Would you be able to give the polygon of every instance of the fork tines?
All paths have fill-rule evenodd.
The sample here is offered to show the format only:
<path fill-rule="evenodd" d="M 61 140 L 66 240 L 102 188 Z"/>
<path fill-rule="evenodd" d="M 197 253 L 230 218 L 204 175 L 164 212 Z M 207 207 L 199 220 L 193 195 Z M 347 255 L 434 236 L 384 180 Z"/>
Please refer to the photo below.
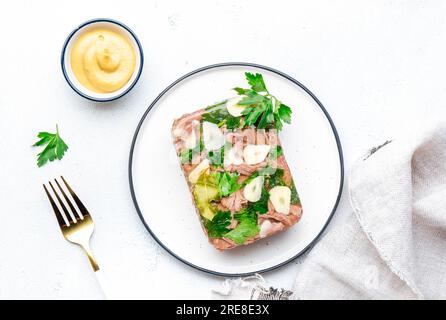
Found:
<path fill-rule="evenodd" d="M 61 178 L 69 194 L 76 204 L 79 210 L 77 210 L 68 196 L 56 178 L 54 180 L 57 186 L 58 192 L 50 180 L 48 183 L 52 190 L 54 195 L 57 200 L 57 204 L 45 185 L 46 184 L 42 184 L 47 195 L 52 207 L 54 211 L 58 222 L 61 228 L 69 226 L 70 224 L 77 223 L 78 219 L 83 220 L 85 216 L 89 216 L 89 213 L 76 194 L 65 180 L 62 175 Z M 58 205 L 61 207 L 64 214 L 60 212 Z M 65 204 L 66 203 L 70 209 L 69 211 Z M 61 194 L 65 201 L 62 200 L 60 194 Z M 67 225 L 66 220 L 68 223 Z"/>

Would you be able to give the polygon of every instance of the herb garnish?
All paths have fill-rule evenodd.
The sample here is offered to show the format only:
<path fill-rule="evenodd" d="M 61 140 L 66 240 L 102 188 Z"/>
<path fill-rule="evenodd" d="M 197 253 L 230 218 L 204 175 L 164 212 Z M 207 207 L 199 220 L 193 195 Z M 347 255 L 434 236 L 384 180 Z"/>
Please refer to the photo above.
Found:
<path fill-rule="evenodd" d="M 204 225 L 208 233 L 208 236 L 212 238 L 218 238 L 223 237 L 230 230 L 226 228 L 231 224 L 231 215 L 230 211 L 218 211 L 215 215 L 212 220 L 205 219 L 204 221 Z"/>
<path fill-rule="evenodd" d="M 216 167 L 222 167 L 224 163 L 225 146 L 224 148 L 224 146 L 219 149 L 211 151 L 210 150 L 207 154 L 207 157 L 211 164 Z"/>
<path fill-rule="evenodd" d="M 68 148 L 66 144 L 60 136 L 59 133 L 58 125 L 56 125 L 56 133 L 43 132 L 39 132 L 37 136 L 40 140 L 36 142 L 33 146 L 41 146 L 47 144 L 43 151 L 38 154 L 37 164 L 39 168 L 49 161 L 53 161 L 56 159 L 61 160 Z"/>
<path fill-rule="evenodd" d="M 299 205 L 301 204 L 300 199 L 298 195 L 297 190 L 295 186 L 294 182 L 293 180 L 290 187 L 291 191 L 291 204 L 295 204 Z"/>
<path fill-rule="evenodd" d="M 281 130 L 283 126 L 283 122 L 291 123 L 291 108 L 284 104 L 268 91 L 265 85 L 264 80 L 262 75 L 258 73 L 254 74 L 246 72 L 245 75 L 251 89 L 246 89 L 238 87 L 234 88 L 237 94 L 244 96 L 238 104 L 242 106 L 246 106 L 242 113 L 245 117 L 245 126 L 255 126 L 259 129 L 274 128 Z"/>
<path fill-rule="evenodd" d="M 182 164 L 188 164 L 192 163 L 193 157 L 194 155 L 199 154 L 203 151 L 204 147 L 203 141 L 201 139 L 199 142 L 194 148 L 188 149 L 183 150 L 180 154 L 180 157 L 179 155 Z"/>
<path fill-rule="evenodd" d="M 261 214 L 264 214 L 268 212 L 268 206 L 269 194 L 265 187 L 263 186 L 260 199 L 257 202 L 249 203 L 248 207 L 254 212 Z"/>
<path fill-rule="evenodd" d="M 237 181 L 238 181 L 238 174 L 237 172 L 231 173 L 225 171 L 223 172 L 216 172 L 212 174 L 218 188 L 221 197 L 225 197 L 239 190 L 241 186 Z"/>
<path fill-rule="evenodd" d="M 243 244 L 248 239 L 257 235 L 260 231 L 257 220 L 257 213 L 247 208 L 243 208 L 238 213 L 234 214 L 234 218 L 240 223 L 235 228 L 231 230 L 227 228 L 231 222 L 231 215 L 230 211 L 218 211 L 212 220 L 204 219 L 204 225 L 210 238 L 218 238 L 225 237 L 232 240 L 238 244 Z"/>
<path fill-rule="evenodd" d="M 260 231 L 258 224 L 258 215 L 257 210 L 261 213 L 266 213 L 267 211 L 268 194 L 265 189 L 262 192 L 262 198 L 258 202 L 250 204 L 247 208 L 243 208 L 234 215 L 234 217 L 239 223 L 235 228 L 231 230 L 227 228 L 231 222 L 231 216 L 230 211 L 218 211 L 212 220 L 205 219 L 204 224 L 209 236 L 210 237 L 215 238 L 226 237 L 238 244 L 243 244 L 247 240 L 257 235 Z"/>
<path fill-rule="evenodd" d="M 231 230 L 226 227 L 230 225 L 231 216 L 229 211 L 220 211 L 214 216 L 212 220 L 204 219 L 204 225 L 208 232 L 209 236 L 214 238 L 225 237 L 230 239 L 238 244 L 242 244 L 248 239 L 258 234 L 259 230 L 257 219 L 259 214 L 264 214 L 268 212 L 268 206 L 269 194 L 263 185 L 261 196 L 258 202 L 249 203 L 247 207 L 241 209 L 238 213 L 234 214 L 234 218 L 240 223 L 235 228 Z M 207 179 L 212 179 L 212 184 L 218 187 L 220 197 L 225 197 L 239 190 L 243 187 L 258 175 L 257 171 L 242 183 L 238 183 L 239 176 L 237 172 L 232 173 L 224 171 L 225 172 L 215 172 Z"/>
<path fill-rule="evenodd" d="M 283 182 L 284 170 L 280 168 L 276 168 L 275 172 L 273 174 L 269 175 L 268 180 L 269 187 L 272 188 L 276 186 L 284 186 L 286 185 L 284 181 Z"/>
<path fill-rule="evenodd" d="M 237 244 L 243 244 L 249 239 L 255 237 L 260 231 L 258 224 L 258 215 L 268 213 L 269 193 L 265 185 L 269 188 L 286 185 L 283 179 L 284 169 L 274 167 L 275 160 L 283 154 L 282 147 L 278 145 L 271 149 L 268 158 L 268 166 L 257 170 L 242 183 L 238 183 L 239 174 L 235 172 L 217 171 L 208 176 L 215 188 L 215 193 L 219 199 L 228 196 L 244 187 L 259 175 L 265 176 L 265 183 L 262 188 L 261 197 L 257 202 L 252 202 L 233 215 L 239 223 L 233 230 L 228 228 L 232 219 L 230 211 L 218 211 L 211 220 L 204 217 L 204 224 L 210 238 L 216 238 L 225 237 L 232 240 Z M 207 121 L 215 124 L 219 127 L 225 126 L 229 130 L 254 126 L 258 129 L 272 129 L 281 130 L 284 123 L 291 123 L 291 109 L 267 90 L 262 74 L 254 73 L 245 72 L 245 77 L 250 87 L 249 89 L 237 87 L 233 89 L 242 97 L 238 104 L 245 107 L 242 113 L 242 117 L 234 117 L 227 111 L 226 100 L 205 108 L 206 112 L 202 116 L 202 121 Z M 224 159 L 224 146 L 220 149 L 206 152 L 206 156 L 214 167 L 221 167 Z M 291 192 L 291 203 L 300 203 L 294 183 L 290 186 Z M 181 159 L 192 160 L 193 150 L 187 150 Z M 202 152 L 204 148 L 200 143 L 197 152 Z"/>
<path fill-rule="evenodd" d="M 241 118 L 239 117 L 234 117 L 230 115 L 226 118 L 226 125 L 227 129 L 231 130 L 235 129 L 240 128 L 241 124 Z"/>
<path fill-rule="evenodd" d="M 255 74 L 246 72 L 245 76 L 251 88 L 247 89 L 238 87 L 233 88 L 242 98 L 238 103 L 238 105 L 247 107 L 242 112 L 244 120 L 239 117 L 234 117 L 227 111 L 226 104 L 227 100 L 215 104 L 206 108 L 206 112 L 202 116 L 203 121 L 211 122 L 216 124 L 220 127 L 224 125 L 229 129 L 234 129 L 252 126 L 256 126 L 259 129 L 269 129 L 274 128 L 280 131 L 283 126 L 283 122 L 287 123 L 291 123 L 291 118 L 292 110 L 288 106 L 284 104 L 267 90 L 263 77 L 259 72 Z"/>
<path fill-rule="evenodd" d="M 253 211 L 248 208 L 244 208 L 239 211 L 239 213 L 235 214 L 234 217 L 239 223 L 235 228 L 227 233 L 224 237 L 231 239 L 237 244 L 243 244 L 246 240 L 255 236 L 261 231 L 258 225 L 257 217 L 257 213 Z"/>
<path fill-rule="evenodd" d="M 269 155 L 269 159 L 274 160 L 281 156 L 283 153 L 282 147 L 279 145 L 277 145 L 271 149 Z"/>
<path fill-rule="evenodd" d="M 213 123 L 220 127 L 226 124 L 227 129 L 235 129 L 240 127 L 240 117 L 234 117 L 227 112 L 226 104 L 227 100 L 223 101 L 208 107 L 205 110 L 207 111 L 202 116 L 203 121 L 205 121 Z"/>
<path fill-rule="evenodd" d="M 225 150 L 229 150 L 232 146 L 232 144 L 228 142 L 226 142 L 222 147 L 216 150 L 212 150 L 207 153 L 207 157 L 211 164 L 215 167 L 220 168 L 218 167 L 223 167 L 224 163 L 225 155 Z"/>

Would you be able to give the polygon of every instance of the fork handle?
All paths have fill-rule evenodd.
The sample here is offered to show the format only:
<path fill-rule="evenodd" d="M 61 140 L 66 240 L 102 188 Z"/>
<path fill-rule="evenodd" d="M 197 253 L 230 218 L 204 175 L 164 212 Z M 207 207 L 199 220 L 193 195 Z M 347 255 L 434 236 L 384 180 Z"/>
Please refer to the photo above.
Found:
<path fill-rule="evenodd" d="M 82 247 L 86 253 L 96 276 L 96 278 L 100 286 L 102 292 L 106 300 L 107 299 L 116 299 L 117 296 L 104 273 L 99 267 L 99 266 L 95 259 L 89 246 L 89 244 L 83 244 Z"/>
<path fill-rule="evenodd" d="M 96 278 L 99 284 L 105 299 L 117 299 L 117 296 L 114 290 L 103 271 L 104 270 L 96 270 L 95 273 Z"/>
<path fill-rule="evenodd" d="M 91 250 L 89 246 L 84 244 L 85 245 L 81 245 L 88 257 L 90 263 L 95 273 L 96 272 L 100 270 L 100 269 L 98 264 L 95 259 Z"/>

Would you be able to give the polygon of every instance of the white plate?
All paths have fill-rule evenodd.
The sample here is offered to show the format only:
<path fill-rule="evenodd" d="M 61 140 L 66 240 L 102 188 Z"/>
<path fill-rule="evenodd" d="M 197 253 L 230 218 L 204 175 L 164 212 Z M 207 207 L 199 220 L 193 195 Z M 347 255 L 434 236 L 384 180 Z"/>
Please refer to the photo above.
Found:
<path fill-rule="evenodd" d="M 218 275 L 241 276 L 271 270 L 291 261 L 312 246 L 329 222 L 339 201 L 343 182 L 343 163 L 341 146 L 334 126 L 326 110 L 313 94 L 296 80 L 276 70 L 258 65 L 243 63 L 224 63 L 205 67 L 194 71 L 180 78 L 163 91 L 147 109 L 136 130 L 130 153 L 129 172 L 131 193 L 138 213 L 148 230 L 161 246 L 174 256 L 192 267 Z M 285 125 L 280 134 L 284 152 L 300 195 L 304 214 L 299 223 L 283 233 L 250 245 L 223 252 L 219 252 L 209 243 L 202 230 L 184 177 L 180 168 L 171 139 L 171 125 L 175 118 L 235 95 L 231 87 L 248 87 L 244 75 L 246 71 L 263 73 L 268 90 L 293 109 L 291 125 Z"/>

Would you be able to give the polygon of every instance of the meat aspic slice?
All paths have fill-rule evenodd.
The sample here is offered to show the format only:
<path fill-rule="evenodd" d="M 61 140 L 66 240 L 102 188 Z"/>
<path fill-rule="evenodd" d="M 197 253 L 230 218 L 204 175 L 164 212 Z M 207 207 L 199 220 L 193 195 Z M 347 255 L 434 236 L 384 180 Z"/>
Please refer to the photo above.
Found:
<path fill-rule="evenodd" d="M 203 121 L 202 116 L 205 110 L 203 109 L 193 113 L 184 115 L 175 121 L 172 128 L 173 141 L 183 172 L 188 184 L 202 227 L 211 244 L 219 250 L 231 249 L 243 245 L 247 245 L 285 230 L 298 222 L 302 215 L 302 207 L 276 131 L 272 130 L 254 130 L 250 128 L 234 131 Z"/>
<path fill-rule="evenodd" d="M 299 221 L 303 213 L 301 203 L 277 133 L 285 123 L 291 123 L 291 109 L 280 102 L 267 92 L 262 75 L 246 73 L 246 78 L 251 87 L 250 89 L 235 88 L 239 96 L 184 115 L 174 121 L 172 128 L 173 143 L 191 194 L 203 230 L 212 245 L 219 250 L 225 250 L 249 244 L 261 239 L 266 238 L 290 228 Z"/>

